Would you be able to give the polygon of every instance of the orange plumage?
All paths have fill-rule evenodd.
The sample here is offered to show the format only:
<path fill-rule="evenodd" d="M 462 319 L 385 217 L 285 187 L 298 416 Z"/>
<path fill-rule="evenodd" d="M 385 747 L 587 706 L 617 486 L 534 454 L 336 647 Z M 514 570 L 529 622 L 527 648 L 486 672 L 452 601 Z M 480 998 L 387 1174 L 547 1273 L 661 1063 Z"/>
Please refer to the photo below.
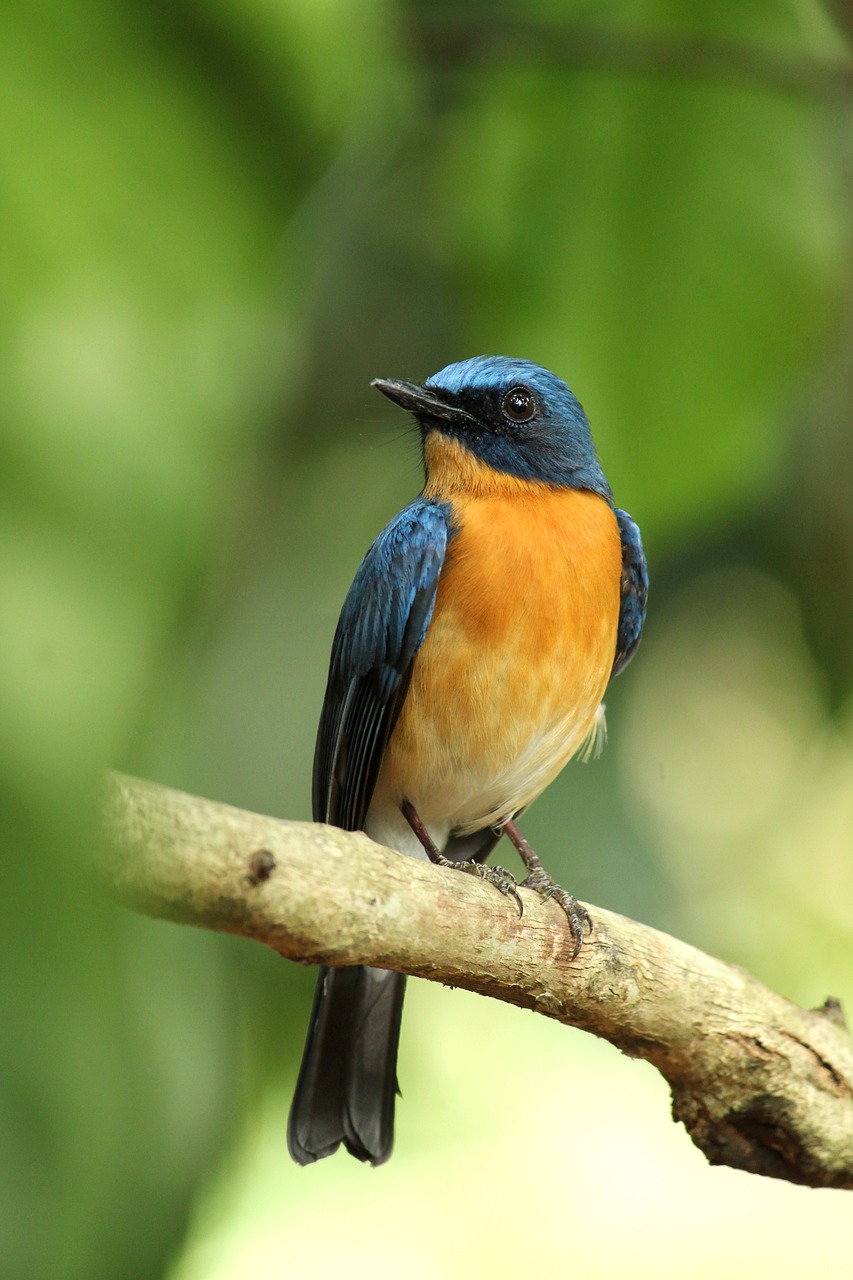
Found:
<path fill-rule="evenodd" d="M 427 497 L 450 503 L 457 532 L 449 545 L 438 588 L 434 616 L 414 665 L 408 694 L 382 764 L 372 809 L 388 813 L 408 798 L 441 846 L 451 829 L 464 834 L 516 813 L 536 798 L 595 729 L 601 702 L 613 666 L 620 599 L 621 545 L 613 510 L 603 498 L 589 492 L 518 479 L 489 469 L 461 444 L 434 432 L 426 440 Z"/>

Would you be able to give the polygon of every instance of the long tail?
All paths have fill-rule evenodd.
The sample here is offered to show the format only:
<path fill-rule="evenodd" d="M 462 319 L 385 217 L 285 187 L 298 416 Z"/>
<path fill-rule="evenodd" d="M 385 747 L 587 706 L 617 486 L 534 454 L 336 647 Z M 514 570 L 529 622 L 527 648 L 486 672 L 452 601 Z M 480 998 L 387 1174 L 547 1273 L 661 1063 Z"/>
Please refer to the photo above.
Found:
<path fill-rule="evenodd" d="M 406 976 L 370 967 L 320 968 L 303 1057 L 288 1124 L 288 1148 L 293 1159 L 303 1166 L 333 1153 L 342 1142 L 354 1157 L 378 1166 L 391 1155 L 395 1101 L 397 1093 L 396 1060 Z"/>

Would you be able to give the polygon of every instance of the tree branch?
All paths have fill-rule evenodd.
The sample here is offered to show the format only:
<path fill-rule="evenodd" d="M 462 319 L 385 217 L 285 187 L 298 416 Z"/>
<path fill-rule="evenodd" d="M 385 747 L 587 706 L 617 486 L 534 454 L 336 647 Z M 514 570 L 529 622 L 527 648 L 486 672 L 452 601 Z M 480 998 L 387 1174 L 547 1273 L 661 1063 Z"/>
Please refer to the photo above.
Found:
<path fill-rule="evenodd" d="M 685 36 L 637 28 L 571 23 L 532 16 L 486 11 L 476 14 L 424 10 L 412 25 L 423 58 L 438 69 L 529 65 L 624 75 L 653 76 L 761 88 L 784 95 L 846 102 L 853 91 L 853 72 L 848 59 L 816 57 L 800 50 L 756 41 L 742 41 L 695 33 Z M 838 0 L 838 23 L 850 29 L 849 0 Z"/>
<path fill-rule="evenodd" d="M 606 1038 L 628 1055 L 646 1059 L 659 1069 L 673 1089 L 673 1113 L 710 1161 L 807 1185 L 853 1189 L 853 1045 L 836 1000 L 815 1011 L 804 1010 L 770 991 L 749 975 L 664 934 L 594 907 L 595 932 L 572 963 L 572 939 L 560 908 L 525 892 L 523 919 L 486 884 L 379 847 L 362 834 L 264 817 L 120 775 L 111 776 L 104 806 L 99 866 L 116 897 L 133 909 L 158 917 L 253 938 L 302 963 L 370 964 L 461 987 L 530 1009 Z"/>

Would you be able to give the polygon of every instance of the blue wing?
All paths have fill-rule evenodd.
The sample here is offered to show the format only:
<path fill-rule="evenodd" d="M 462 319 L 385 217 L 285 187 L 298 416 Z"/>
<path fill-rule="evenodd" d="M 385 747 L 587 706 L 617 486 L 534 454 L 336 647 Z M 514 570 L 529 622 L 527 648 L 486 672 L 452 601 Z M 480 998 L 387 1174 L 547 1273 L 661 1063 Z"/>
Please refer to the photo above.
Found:
<path fill-rule="evenodd" d="M 611 677 L 618 675 L 631 660 L 639 644 L 645 619 L 648 588 L 648 571 L 639 528 L 627 513 L 617 508 L 615 514 L 619 528 L 622 548 L 621 596 L 615 657 Z"/>
<path fill-rule="evenodd" d="M 407 691 L 413 661 L 423 641 L 432 616 L 439 577 L 451 531 L 447 506 L 419 499 L 408 505 L 380 534 L 362 561 L 345 601 L 333 643 L 328 681 L 315 750 L 313 782 L 313 818 L 350 830 L 360 830 L 366 818 L 384 752 Z"/>

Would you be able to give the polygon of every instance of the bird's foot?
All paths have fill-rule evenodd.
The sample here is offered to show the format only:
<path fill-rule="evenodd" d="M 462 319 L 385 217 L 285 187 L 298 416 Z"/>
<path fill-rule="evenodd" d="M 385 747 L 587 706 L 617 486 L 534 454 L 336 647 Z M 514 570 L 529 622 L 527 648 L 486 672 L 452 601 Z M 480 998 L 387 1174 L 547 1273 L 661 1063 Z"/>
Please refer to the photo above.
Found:
<path fill-rule="evenodd" d="M 493 866 L 473 861 L 453 861 L 439 854 L 438 865 L 463 872 L 474 876 L 492 885 L 500 891 L 503 895 L 513 897 L 520 918 L 523 914 L 523 903 L 518 892 L 518 884 L 514 875 L 508 870 L 499 866 Z"/>
<path fill-rule="evenodd" d="M 534 851 L 512 820 L 507 820 L 503 825 L 503 830 L 514 845 L 528 870 L 528 876 L 519 887 L 530 889 L 544 899 L 553 899 L 565 913 L 575 945 L 571 959 L 576 958 L 583 944 L 585 935 L 593 930 L 593 921 L 588 911 L 576 898 L 561 887 L 545 869 Z"/>
<path fill-rule="evenodd" d="M 575 944 L 571 959 L 576 958 L 584 942 L 585 934 L 593 930 L 593 921 L 587 909 L 572 895 L 565 890 L 542 868 L 537 868 L 530 873 L 519 887 L 531 890 L 544 899 L 553 899 L 562 909 L 566 915 Z"/>
<path fill-rule="evenodd" d="M 414 807 L 407 799 L 401 803 L 401 811 L 433 864 L 473 875 L 493 885 L 503 894 L 513 898 L 518 909 L 519 918 L 523 913 L 523 904 L 519 893 L 516 879 L 506 868 L 489 866 L 475 861 L 455 861 L 447 858 L 439 851 Z"/>

